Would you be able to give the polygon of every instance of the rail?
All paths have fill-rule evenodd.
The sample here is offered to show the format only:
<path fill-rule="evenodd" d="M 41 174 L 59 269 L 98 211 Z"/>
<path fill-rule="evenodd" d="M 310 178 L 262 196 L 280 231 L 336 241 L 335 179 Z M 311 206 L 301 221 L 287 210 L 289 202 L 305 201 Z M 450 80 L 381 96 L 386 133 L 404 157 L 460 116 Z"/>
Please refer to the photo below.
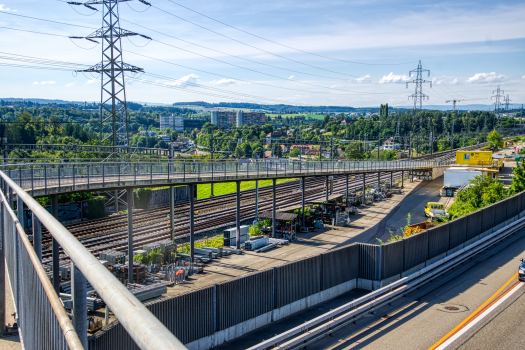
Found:
<path fill-rule="evenodd" d="M 100 145 L 80 145 L 72 144 L 74 145 L 54 144 L 25 144 L 5 143 L 1 145 L 3 150 L 8 152 L 17 150 L 30 151 L 39 151 L 43 152 L 54 151 L 70 153 L 102 153 L 128 155 L 145 155 L 170 157 L 170 150 L 168 149 L 133 147 L 106 146 Z"/>
<path fill-rule="evenodd" d="M 118 162 L 111 162 L 80 164 L 65 164 L 49 163 L 5 165 L 0 166 L 20 187 L 34 195 L 46 195 L 54 193 L 74 192 L 80 190 L 92 190 L 114 188 L 124 186 L 140 186 L 185 183 L 199 183 L 219 181 L 233 181 L 237 180 L 279 178 L 360 173 L 402 171 L 425 169 L 448 166 L 454 162 L 448 161 L 430 160 L 408 161 L 401 162 L 393 161 L 335 161 L 299 162 L 290 160 L 276 162 L 254 161 L 249 162 L 239 161 L 205 162 L 142 162 L 138 163 Z"/>
<path fill-rule="evenodd" d="M 62 306 L 56 306 L 56 293 L 49 284 L 39 260 L 35 260 L 34 252 L 25 235 L 22 227 L 11 208 L 14 195 L 18 197 L 17 206 L 20 210 L 24 204 L 32 211 L 33 215 L 49 232 L 70 258 L 74 265 L 91 285 L 111 310 L 138 346 L 142 349 L 158 350 L 163 349 L 187 349 L 184 345 L 122 284 L 64 227 L 46 210 L 1 170 L 0 175 L 5 193 L 10 197 L 8 202 L 2 193 L 2 224 L 3 233 L 6 237 L 6 260 L 18 314 L 22 338 L 26 348 L 73 349 L 81 349 L 77 339 L 86 337 L 87 328 L 82 334 L 77 330 L 77 338 L 69 321 L 64 319 Z M 48 326 L 47 321 L 53 321 L 49 309 L 38 308 L 44 301 L 42 287 L 46 292 L 47 299 L 53 306 L 57 321 Z M 51 343 L 43 347 L 42 338 Z M 14 224 L 19 234 L 14 236 Z M 29 260 L 34 264 L 32 270 L 28 264 Z M 33 278 L 37 272 L 39 279 Z M 60 327 L 55 325 L 60 319 Z"/>
<path fill-rule="evenodd" d="M 387 305 L 429 282 L 434 278 L 462 263 L 525 227 L 525 218 L 522 218 L 495 232 L 428 266 L 417 272 L 344 305 L 315 318 L 274 337 L 249 348 L 248 350 L 281 349 L 296 349 L 303 348 L 315 341 L 373 312 L 378 309 Z"/>

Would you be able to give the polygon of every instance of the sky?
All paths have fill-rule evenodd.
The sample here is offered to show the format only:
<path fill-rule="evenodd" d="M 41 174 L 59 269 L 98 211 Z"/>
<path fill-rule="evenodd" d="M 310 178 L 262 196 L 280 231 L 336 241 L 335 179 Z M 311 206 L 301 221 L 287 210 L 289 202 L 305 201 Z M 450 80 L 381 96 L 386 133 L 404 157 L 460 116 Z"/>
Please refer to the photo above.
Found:
<path fill-rule="evenodd" d="M 521 1 L 419 1 L 359 0 L 354 1 L 268 0 L 264 1 L 216 0 L 149 0 L 151 8 L 136 0 L 119 3 L 120 28 L 152 38 L 134 36 L 122 38 L 123 58 L 126 63 L 143 68 L 146 73 L 125 77 L 127 101 L 155 103 L 168 103 L 194 101 L 219 102 L 248 102 L 264 104 L 321 105 L 361 107 L 375 107 L 385 103 L 395 107 L 414 105 L 409 96 L 414 93 L 415 84 L 405 84 L 416 78 L 408 72 L 416 69 L 421 60 L 426 82 L 422 90 L 428 97 L 423 108 L 445 105 L 448 99 L 474 100 L 457 104 L 494 104 L 493 93 L 499 86 L 514 107 L 525 102 L 525 3 Z M 102 24 L 102 5 L 93 5 L 99 12 L 80 6 L 72 6 L 61 0 L 0 0 L 0 97 L 60 99 L 74 101 L 100 101 L 100 76 L 92 73 L 15 67 L 6 65 L 32 65 L 7 59 L 17 55 L 74 63 L 88 67 L 101 61 L 103 45 L 82 39 L 70 39 L 69 36 L 84 37 L 96 31 Z"/>

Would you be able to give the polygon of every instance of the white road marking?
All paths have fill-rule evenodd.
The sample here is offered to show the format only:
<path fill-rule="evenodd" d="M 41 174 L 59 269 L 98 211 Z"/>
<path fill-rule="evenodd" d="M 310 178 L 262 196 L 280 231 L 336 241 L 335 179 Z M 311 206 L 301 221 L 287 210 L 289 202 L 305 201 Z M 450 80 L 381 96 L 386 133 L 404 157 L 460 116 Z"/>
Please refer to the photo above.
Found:
<path fill-rule="evenodd" d="M 463 328 L 434 350 L 444 350 L 465 333 L 479 322 L 485 317 L 493 311 L 506 300 L 511 296 L 525 284 L 520 283 L 509 292 L 505 296 L 500 299 L 488 309 L 479 316 L 475 318 L 472 322 L 469 323 Z"/>

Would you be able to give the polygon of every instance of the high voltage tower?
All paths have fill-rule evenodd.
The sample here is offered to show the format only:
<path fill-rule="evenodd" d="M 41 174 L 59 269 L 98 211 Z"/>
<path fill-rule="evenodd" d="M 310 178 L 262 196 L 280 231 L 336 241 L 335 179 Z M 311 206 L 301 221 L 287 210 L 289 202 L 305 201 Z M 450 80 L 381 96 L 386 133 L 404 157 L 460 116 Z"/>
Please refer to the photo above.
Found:
<path fill-rule="evenodd" d="M 501 98 L 505 99 L 504 98 L 503 93 L 504 95 L 504 91 L 500 89 L 500 86 L 498 86 L 497 90 L 494 90 L 493 92 L 494 96 L 491 96 L 491 100 L 493 98 L 495 98 L 495 103 L 494 101 L 495 108 L 494 110 L 496 115 L 499 117 L 500 117 L 501 109 Z"/>
<path fill-rule="evenodd" d="M 132 0 L 91 0 L 83 3 L 75 2 L 67 2 L 72 5 L 82 5 L 94 11 L 99 11 L 92 5 L 102 5 L 102 28 L 85 37 L 70 37 L 74 39 L 85 39 L 97 43 L 100 38 L 102 42 L 102 61 L 88 69 L 76 71 L 84 73 L 99 73 L 101 78 L 100 134 L 100 143 L 109 140 L 112 146 L 129 147 L 129 118 L 127 106 L 125 87 L 125 73 L 144 73 L 143 69 L 123 62 L 121 37 L 140 36 L 150 40 L 152 39 L 146 36 L 120 28 L 119 11 L 119 3 Z M 147 5 L 151 6 L 147 1 L 137 0 Z"/>
<path fill-rule="evenodd" d="M 504 98 L 505 104 L 505 109 L 508 113 L 509 112 L 510 100 L 511 102 L 509 95 L 507 94 L 508 95 Z"/>
<path fill-rule="evenodd" d="M 430 81 L 423 80 L 423 72 L 428 72 L 428 78 L 430 75 L 430 71 L 422 68 L 421 59 L 419 62 L 417 69 L 412 70 L 408 73 L 410 78 L 414 72 L 417 78 L 405 84 L 407 88 L 409 83 L 416 83 L 415 89 L 415 93 L 409 96 L 409 100 L 411 97 L 414 101 L 414 110 L 422 110 L 422 102 L 426 97 L 427 101 L 429 97 L 423 93 L 423 83 L 430 83 L 430 88 L 432 88 L 432 82 Z"/>

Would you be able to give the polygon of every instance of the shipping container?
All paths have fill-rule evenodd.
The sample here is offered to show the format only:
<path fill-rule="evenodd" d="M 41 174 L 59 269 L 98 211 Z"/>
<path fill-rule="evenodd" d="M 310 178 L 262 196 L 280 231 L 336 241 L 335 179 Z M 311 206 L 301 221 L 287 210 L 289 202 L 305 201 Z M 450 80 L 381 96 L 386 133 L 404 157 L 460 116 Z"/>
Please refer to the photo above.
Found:
<path fill-rule="evenodd" d="M 491 166 L 493 162 L 492 153 L 491 151 L 456 151 L 456 164 L 476 166 Z"/>

